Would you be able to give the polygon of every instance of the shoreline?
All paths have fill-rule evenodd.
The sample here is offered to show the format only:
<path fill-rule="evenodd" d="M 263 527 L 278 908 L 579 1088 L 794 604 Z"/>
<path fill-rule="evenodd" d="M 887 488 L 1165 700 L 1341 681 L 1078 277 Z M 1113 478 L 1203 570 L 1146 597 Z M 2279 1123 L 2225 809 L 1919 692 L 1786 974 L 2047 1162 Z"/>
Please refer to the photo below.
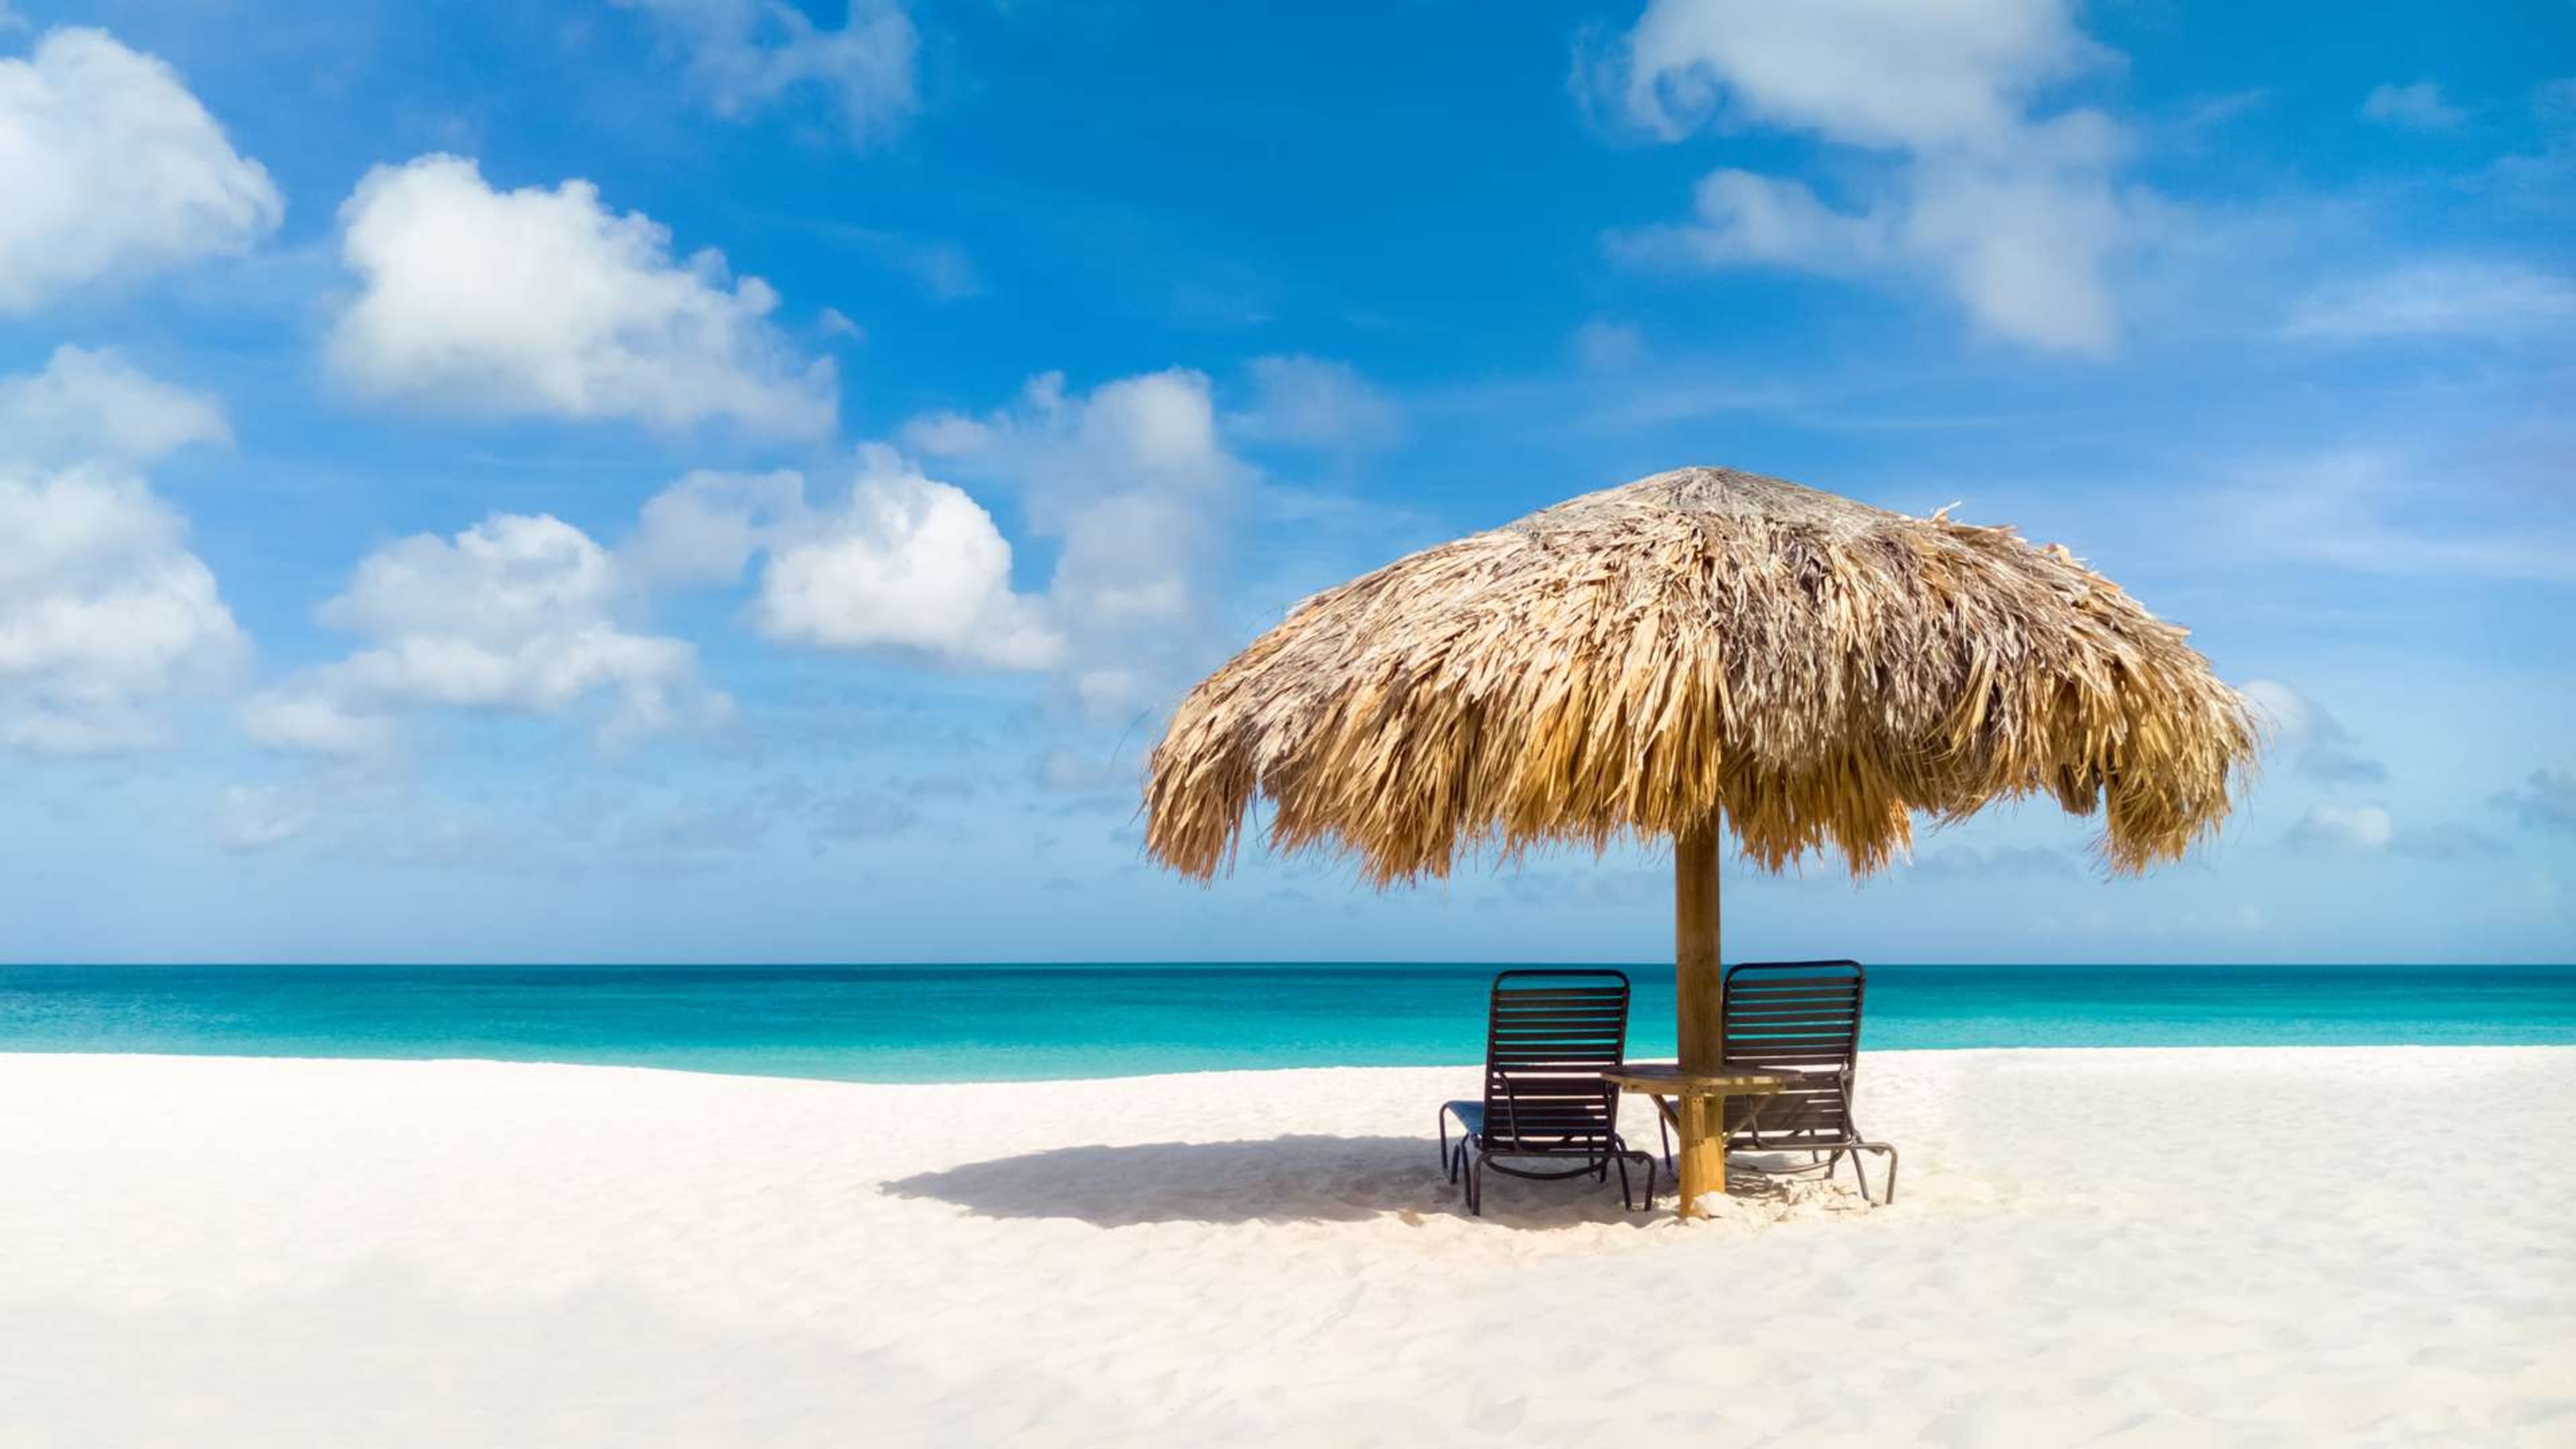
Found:
<path fill-rule="evenodd" d="M 1485 1220 L 1467 1218 L 1439 1172 L 1431 1129 L 1437 1101 L 1472 1089 L 1474 1067 L 1276 1068 L 1030 1083 L 865 1083 L 560 1063 L 0 1053 L 0 1253 L 0 1445 L 173 1440 L 202 1444 L 845 1443 L 855 1423 L 887 1442 L 1453 1443 L 1522 1436 L 1613 1446 L 1677 1429 L 1745 1443 L 2060 1442 L 2123 1433 L 2147 1442 L 2565 1441 L 2576 1419 L 2558 1371 L 2576 1350 L 2576 1256 L 2558 1207 L 2576 1187 L 2576 1047 L 1989 1048 L 1863 1053 L 1861 1122 L 1905 1153 L 1899 1201 L 1863 1211 L 1845 1187 L 1743 1193 L 1710 1223 L 1628 1212 L 1591 1182 L 1489 1185 Z M 2409 1148 L 2411 1104 L 2440 1101 L 2435 1146 Z"/>
<path fill-rule="evenodd" d="M 1046 1077 L 884 1078 L 819 1076 L 787 1072 L 755 1072 L 647 1063 L 589 1062 L 548 1057 L 311 1055 L 30 1048 L 0 1047 L 0 1064 L 14 1058 L 185 1063 L 288 1063 L 442 1067 L 553 1068 L 766 1082 L 801 1082 L 852 1087 L 1014 1087 L 1159 1081 L 1292 1073 L 1480 1071 L 1480 1059 L 1434 1062 L 1249 1065 L 1196 1067 L 1173 1071 Z M 2475 1053 L 2562 1052 L 2576 1060 L 2576 1043 L 2546 1042 L 2457 1043 L 2447 1042 L 2391 1042 L 2383 1043 L 2286 1043 L 2161 1045 L 1929 1046 L 1863 1047 L 1862 1062 L 1905 1057 L 1956 1057 L 2085 1054 L 2439 1052 Z M 1641 1053 L 1629 1058 L 1636 1063 L 1669 1061 L 1671 1056 Z"/>

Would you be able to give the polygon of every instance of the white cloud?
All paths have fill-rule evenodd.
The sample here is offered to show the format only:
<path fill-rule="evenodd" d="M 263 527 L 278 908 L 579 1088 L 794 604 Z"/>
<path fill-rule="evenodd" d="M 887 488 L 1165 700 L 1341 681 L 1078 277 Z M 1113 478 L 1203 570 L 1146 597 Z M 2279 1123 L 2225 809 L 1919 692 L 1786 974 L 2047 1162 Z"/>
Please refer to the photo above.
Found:
<path fill-rule="evenodd" d="M 604 733 L 657 729 L 721 711 L 726 702 L 697 682 L 694 651 L 685 641 L 630 631 L 616 617 L 624 595 L 612 556 L 582 531 L 552 516 L 497 514 L 449 539 L 420 534 L 379 549 L 360 563 L 347 589 L 316 611 L 322 624 L 360 636 L 366 647 L 249 702 L 243 724 L 268 743 L 338 753 L 358 752 L 387 738 L 389 712 L 419 706 L 553 715 L 594 700 L 604 701 Z"/>
<path fill-rule="evenodd" d="M 1247 440 L 1336 449 L 1359 449 L 1389 444 L 1402 432 L 1402 418 L 1395 405 L 1346 363 L 1302 355 L 1256 357 L 1248 366 L 1256 396 L 1251 407 L 1226 419 L 1227 430 Z"/>
<path fill-rule="evenodd" d="M 240 709 L 244 730 L 254 741 L 277 747 L 331 755 L 360 756 L 375 753 L 391 745 L 394 734 L 392 721 L 384 716 L 358 713 L 316 689 L 309 680 L 302 690 L 286 689 L 263 692 L 245 701 Z"/>
<path fill-rule="evenodd" d="M 784 0 L 616 0 L 620 5 L 646 12 L 688 55 L 691 74 L 720 115 L 737 120 L 775 105 L 791 93 L 812 88 L 828 97 L 848 138 L 857 143 L 878 139 L 899 130 L 917 107 L 915 80 L 918 34 L 902 7 L 893 0 L 848 0 L 842 27 L 821 30 L 802 10 Z"/>
<path fill-rule="evenodd" d="M 2407 84 L 2381 84 L 2368 93 L 2360 112 L 2367 119 L 2404 128 L 2430 131 L 2455 129 L 2467 119 L 2464 111 L 2444 101 L 2439 86 L 2432 81 L 2419 81 Z"/>
<path fill-rule="evenodd" d="M 225 789 L 218 837 L 228 851 L 247 852 L 275 846 L 302 833 L 310 822 L 310 815 L 275 787 L 234 786 Z"/>
<path fill-rule="evenodd" d="M 2333 783 L 2376 783 L 2386 780 L 2387 770 L 2381 761 L 2358 754 L 2354 735 L 2320 704 L 2280 680 L 2256 679 L 2238 687 L 2283 749 L 2296 749 L 2296 767 L 2301 776 Z"/>
<path fill-rule="evenodd" d="M 646 503 L 636 532 L 619 550 L 619 559 L 638 588 L 733 583 L 756 554 L 766 553 L 751 616 L 758 633 L 776 641 L 830 649 L 898 651 L 952 666 L 1039 669 L 1054 663 L 1063 647 L 1040 602 L 1011 589 L 1012 549 L 989 514 L 961 489 L 927 478 L 889 446 L 865 447 L 847 496 L 825 507 L 807 503 L 804 477 L 792 472 L 750 475 L 703 472 L 690 475 Z"/>
<path fill-rule="evenodd" d="M 329 349 L 335 370 L 360 390 L 478 414 L 632 419 L 672 428 L 723 418 L 760 433 L 803 436 L 826 433 L 834 426 L 838 389 L 832 361 L 797 356 L 770 319 L 777 295 L 757 277 L 733 281 L 713 249 L 675 260 L 667 230 L 640 213 L 614 214 L 586 180 L 496 192 L 469 159 L 434 154 L 368 173 L 342 208 L 344 262 L 360 279 L 360 291 L 334 322 Z"/>
<path fill-rule="evenodd" d="M 2340 341 L 2387 337 L 2450 335 L 2506 337 L 2554 331 L 2576 326 L 2576 280 L 2514 263 L 2445 259 L 2413 263 L 2364 277 L 2328 283 L 2308 292 L 2294 307 L 2284 330 L 2289 336 Z"/>
<path fill-rule="evenodd" d="M 0 462 L 59 468 L 96 461 L 142 465 L 192 443 L 228 443 L 231 437 L 222 410 L 211 396 L 159 382 L 137 370 L 116 353 L 65 346 L 56 349 L 41 372 L 0 377 Z"/>
<path fill-rule="evenodd" d="M 262 167 L 234 151 L 219 126 L 166 63 L 128 49 L 102 30 L 67 27 L 47 32 L 27 59 L 0 59 L 0 177 L 6 177 L 6 205 L 0 205 L 0 313 L 28 311 L 63 292 L 94 283 L 134 279 L 210 256 L 241 253 L 276 227 L 283 214 L 282 198 Z"/>
<path fill-rule="evenodd" d="M 1640 260 L 1694 260 L 1712 265 L 1793 263 L 1803 269 L 1832 274 L 1859 274 L 1888 264 L 1900 257 L 1899 208 L 1885 204 L 1855 213 L 1826 206 L 1805 183 L 1732 169 L 1710 172 L 1694 188 L 1696 224 L 1626 233 L 1614 238 L 1614 249 Z"/>
<path fill-rule="evenodd" d="M 1671 140 L 1707 122 L 1778 127 L 1891 158 L 1891 166 L 1856 208 L 1829 204 L 1802 182 L 1731 169 L 1714 172 L 1698 186 L 1694 221 L 1613 236 L 1613 251 L 1634 259 L 1721 266 L 1772 265 L 1843 275 L 1922 270 L 1939 275 L 1976 323 L 1999 336 L 2035 346 L 2100 354 L 2113 346 L 2119 325 L 2104 271 L 2134 225 L 2111 180 L 2125 137 L 2105 115 L 2080 108 L 2044 117 L 2033 109 L 2040 91 L 2101 61 L 2105 53 L 2078 32 L 2062 0 L 1971 0 L 1931 7 L 1897 0 L 1826 0 L 1787 7 L 1750 0 L 1654 0 L 1629 37 L 1624 102 L 1631 118 Z"/>
<path fill-rule="evenodd" d="M 1095 715 L 1114 716 L 1157 698 L 1179 666 L 1193 662 L 1210 615 L 1204 580 L 1243 489 L 1255 475 L 1223 442 L 1205 375 L 1179 369 L 1118 379 L 1081 396 L 1068 393 L 1060 373 L 1033 378 L 1016 405 L 974 420 L 951 414 L 920 418 L 903 430 L 907 441 L 970 477 L 1016 489 L 1032 530 L 1061 544 L 1047 599 L 1056 628 L 1066 636 L 1068 675 L 1085 683 L 1079 698 Z"/>
<path fill-rule="evenodd" d="M 156 744 L 164 733 L 145 707 L 165 696 L 218 684 L 230 676 L 247 652 L 246 640 L 219 595 L 214 575 L 185 545 L 183 519 L 139 480 L 104 471 L 0 472 L 0 621 L 0 745 L 54 752 L 86 752 Z"/>
<path fill-rule="evenodd" d="M 2319 805 L 2311 807 L 2289 833 L 2285 842 L 2296 848 L 2349 850 L 2363 853 L 2387 850 L 2397 837 L 2393 820 L 2387 809 L 2376 805 L 2343 806 Z"/>
<path fill-rule="evenodd" d="M 758 630 L 768 638 L 834 648 L 895 648 L 951 661 L 1021 669 L 1046 667 L 1057 659 L 1063 646 L 1037 602 L 1011 591 L 1012 550 L 986 511 L 959 488 L 925 478 L 886 449 L 871 449 L 846 506 L 805 521 L 792 538 L 775 545 L 764 570 L 754 613 Z"/>
<path fill-rule="evenodd" d="M 1010 489 L 1031 532 L 1057 544 L 1054 571 L 1042 595 L 1013 587 L 1014 548 L 988 511 L 957 484 L 935 479 L 893 445 L 865 446 L 847 496 L 810 502 L 802 474 L 693 473 L 650 501 L 616 557 L 625 585 L 638 592 L 733 583 L 761 559 L 749 621 L 767 639 L 811 647 L 895 651 L 945 665 L 1055 671 L 1067 696 L 1089 714 L 1116 718 L 1160 697 L 1201 654 L 1214 616 L 1204 580 L 1244 488 L 1257 475 L 1226 447 L 1205 375 L 1179 370 L 1123 378 L 1075 395 L 1056 373 L 1032 379 L 1015 404 L 978 418 L 952 413 L 918 417 L 901 431 L 911 456 L 972 483 Z"/>
<path fill-rule="evenodd" d="M 1948 846 L 1927 852 L 1913 863 L 1913 874 L 1927 880 L 1972 879 L 2049 878 L 2075 879 L 2085 874 L 2081 863 L 2067 852 L 2049 847 L 2004 845 L 1988 848 L 1964 845 Z"/>
<path fill-rule="evenodd" d="M 2282 839 L 2286 848 L 2311 853 L 2360 854 L 2392 853 L 2412 858 L 2440 862 L 2461 862 L 2494 859 L 2511 853 L 2503 844 L 2458 823 L 2439 823 L 2429 827 L 2399 827 L 2391 813 L 2383 806 L 2322 804 L 2310 808 Z"/>
<path fill-rule="evenodd" d="M 644 588 L 729 584 L 739 579 L 748 561 L 806 513 L 803 475 L 787 470 L 751 475 L 702 470 L 689 474 L 645 503 L 635 533 L 617 548 L 620 562 L 632 581 Z"/>
<path fill-rule="evenodd" d="M 1981 146 L 2009 142 L 2024 125 L 2024 109 L 2033 90 L 2099 61 L 2103 52 L 2079 34 L 2059 0 L 1960 0 L 1932 6 L 1893 0 L 1815 0 L 1799 6 L 1774 6 L 1735 0 L 1653 0 L 1630 36 L 1627 106 L 1635 117 L 1671 138 L 1686 133 L 1721 107 L 1737 108 L 1747 120 L 1819 132 L 1837 141 L 1895 151 L 1941 145 Z"/>

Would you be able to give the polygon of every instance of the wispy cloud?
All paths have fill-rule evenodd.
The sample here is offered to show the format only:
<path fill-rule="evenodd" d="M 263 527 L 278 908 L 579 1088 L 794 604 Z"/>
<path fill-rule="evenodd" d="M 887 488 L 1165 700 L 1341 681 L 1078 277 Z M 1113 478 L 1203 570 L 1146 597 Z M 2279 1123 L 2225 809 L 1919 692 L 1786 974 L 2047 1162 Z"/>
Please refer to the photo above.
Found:
<path fill-rule="evenodd" d="M 2278 746 L 2294 750 L 2298 774 L 2320 782 L 2344 784 L 2385 782 L 2388 773 L 2383 761 L 2359 754 L 2351 732 L 2314 700 L 2278 680 L 2254 679 L 2239 687 L 2272 729 Z"/>
<path fill-rule="evenodd" d="M 827 236 L 847 244 L 885 268 L 913 282 L 924 295 L 937 302 L 961 301 L 984 295 L 988 287 L 972 256 L 960 245 L 944 239 L 892 229 L 825 222 L 816 228 Z"/>
<path fill-rule="evenodd" d="M 2493 805 L 2511 812 L 2523 827 L 2576 834 L 2576 770 L 2535 769 L 2522 784 L 2489 797 Z"/>
<path fill-rule="evenodd" d="M 2366 119 L 2402 128 L 2427 131 L 2444 131 L 2459 128 L 2468 117 L 2464 110 L 2445 101 L 2439 86 L 2430 80 L 2403 84 L 2383 83 L 2369 92 L 2360 109 Z"/>
<path fill-rule="evenodd" d="M 2250 463 L 2243 483 L 2207 494 L 2191 513 L 2206 524 L 2200 544 L 2215 555 L 2268 557 L 2366 574 L 2576 582 L 2576 522 L 2563 509 L 2536 512 L 2491 489 L 2471 489 L 2448 470 L 2425 467 L 2385 452 L 2355 450 Z"/>
<path fill-rule="evenodd" d="M 1248 367 L 1254 395 L 1249 406 L 1226 417 L 1225 426 L 1244 439 L 1334 450 L 1357 450 L 1383 446 L 1396 440 L 1403 431 L 1403 415 L 1394 402 L 1347 363 L 1298 354 L 1255 357 Z"/>
<path fill-rule="evenodd" d="M 2076 857 L 2063 850 L 2046 847 L 2018 846 L 1977 847 L 1971 846 L 1947 846 L 1925 852 L 1915 860 L 1910 873 L 1927 880 L 2006 879 L 2078 879 L 2084 875 L 2084 867 Z"/>
<path fill-rule="evenodd" d="M 787 0 L 614 0 L 620 6 L 648 13 L 669 43 L 685 55 L 691 77 L 718 115 L 737 120 L 772 109 L 794 94 L 807 90 L 826 98 L 847 140 L 863 143 L 881 140 L 901 129 L 917 109 L 916 74 L 919 36 L 904 8 L 893 0 L 849 0 L 843 26 L 824 29 Z"/>
<path fill-rule="evenodd" d="M 1723 167 L 1698 182 L 1691 221 L 1611 234 L 1611 253 L 1636 262 L 1723 267 L 1760 264 L 1844 276 L 1921 272 L 1937 277 L 1981 329 L 2036 348 L 2097 354 L 2111 351 L 2121 329 L 2106 267 L 2139 224 L 2114 175 L 2130 144 L 2124 128 L 2097 109 L 2045 110 L 2036 99 L 2051 86 L 2110 60 L 2061 4 L 1987 0 L 1936 8 L 1779 5 L 1753 0 L 1654 0 L 1626 39 L 1625 61 L 1601 73 L 1623 84 L 1625 114 L 1650 133 L 1676 140 L 1712 120 L 1792 131 L 1887 161 L 1852 199 L 1829 200 L 1798 179 Z"/>
<path fill-rule="evenodd" d="M 2576 279 L 2513 262 L 2444 259 L 2415 262 L 2365 276 L 2326 283 L 2305 293 L 2294 306 L 2282 332 L 2289 337 L 2348 341 L 2375 338 L 2456 335 L 2512 338 L 2576 328 Z"/>
<path fill-rule="evenodd" d="M 2367 855 L 2390 854 L 2428 861 L 2447 862 L 2497 859 L 2511 853 L 2502 843 L 2470 827 L 2449 821 L 2426 827 L 2402 827 L 2390 810 L 2379 804 L 2324 804 L 2312 806 L 2282 838 L 2284 847 L 2306 853 Z"/>

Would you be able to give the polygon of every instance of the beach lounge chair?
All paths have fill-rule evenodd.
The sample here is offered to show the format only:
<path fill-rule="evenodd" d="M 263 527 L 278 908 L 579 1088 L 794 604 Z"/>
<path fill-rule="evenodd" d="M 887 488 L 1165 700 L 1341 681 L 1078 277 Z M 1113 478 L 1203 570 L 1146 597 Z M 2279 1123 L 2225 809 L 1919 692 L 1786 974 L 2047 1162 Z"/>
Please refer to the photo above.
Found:
<path fill-rule="evenodd" d="M 1588 1174 L 1604 1182 L 1612 1165 L 1619 1170 L 1624 1207 L 1651 1205 L 1656 1167 L 1650 1154 L 1630 1151 L 1616 1130 L 1618 1094 L 1599 1074 L 1623 1064 L 1630 984 L 1625 974 L 1614 970 L 1514 970 L 1498 974 L 1492 988 L 1483 1097 L 1444 1103 L 1438 1115 L 1443 1165 L 1453 1183 L 1465 1172 L 1465 1198 L 1469 1213 L 1481 1215 L 1482 1175 L 1486 1168 L 1524 1179 L 1553 1180 Z M 1644 1203 L 1630 1198 L 1629 1162 L 1644 1166 L 1647 1176 Z M 1452 1116 L 1462 1132 L 1453 1152 L 1447 1137 Z M 1527 1166 L 1533 1160 L 1571 1164 L 1547 1169 Z"/>
<path fill-rule="evenodd" d="M 1790 1080 L 1777 1094 L 1733 1099 L 1728 1103 L 1728 1148 L 1732 1164 L 1750 1171 L 1783 1174 L 1821 1171 L 1828 1179 L 1848 1155 L 1865 1204 L 1871 1200 L 1860 1153 L 1884 1154 L 1888 1167 L 1882 1203 L 1893 1201 L 1898 1154 L 1892 1145 L 1865 1140 L 1853 1121 L 1853 1097 L 1865 973 L 1859 962 L 1840 960 L 1738 964 L 1725 973 L 1722 1012 L 1722 1061 L 1725 1066 L 1776 1073 Z M 1736 1153 L 1806 1153 L 1808 1161 L 1784 1165 L 1734 1159 Z"/>

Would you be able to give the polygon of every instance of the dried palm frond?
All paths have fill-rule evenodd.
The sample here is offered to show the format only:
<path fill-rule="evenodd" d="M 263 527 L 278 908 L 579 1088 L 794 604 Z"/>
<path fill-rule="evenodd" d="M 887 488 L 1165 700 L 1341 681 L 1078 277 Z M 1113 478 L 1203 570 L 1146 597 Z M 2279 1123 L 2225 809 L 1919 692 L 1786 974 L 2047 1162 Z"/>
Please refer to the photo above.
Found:
<path fill-rule="evenodd" d="M 2121 873 L 2179 856 L 2221 821 L 2257 743 L 2248 707 L 2174 627 L 2057 547 L 2034 547 L 2009 530 L 1901 515 L 1780 480 L 1723 469 L 1686 468 L 1577 498 L 1503 527 L 1422 551 L 1309 600 L 1187 695 L 1149 761 L 1147 848 L 1172 868 L 1204 879 L 1230 859 L 1255 796 L 1271 801 L 1273 846 L 1348 850 L 1377 884 L 1446 874 L 1461 850 L 1660 837 L 1723 822 L 1751 859 L 1775 871 L 1809 851 L 1832 850 L 1865 875 L 1910 846 L 1913 814 L 1953 820 L 1994 801 L 2046 791 L 2078 814 L 2104 808 L 2103 855 Z"/>

